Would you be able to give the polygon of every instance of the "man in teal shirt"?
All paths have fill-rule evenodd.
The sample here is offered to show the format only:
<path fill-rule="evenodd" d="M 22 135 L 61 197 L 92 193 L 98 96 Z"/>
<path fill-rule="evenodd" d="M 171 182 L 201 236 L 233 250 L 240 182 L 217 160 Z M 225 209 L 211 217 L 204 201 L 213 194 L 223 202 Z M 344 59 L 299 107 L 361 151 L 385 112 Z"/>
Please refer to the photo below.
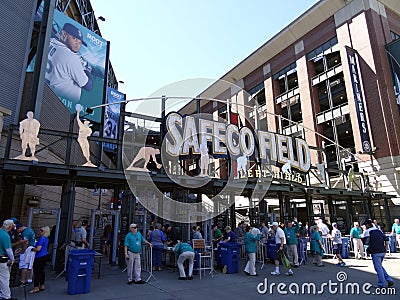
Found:
<path fill-rule="evenodd" d="M 286 249 L 288 257 L 290 264 L 296 268 L 298 268 L 299 267 L 298 256 L 297 248 L 298 242 L 297 238 L 298 228 L 296 225 L 295 228 L 290 220 L 284 230 L 284 231 L 286 238 Z"/>
<path fill-rule="evenodd" d="M 396 241 L 398 245 L 399 249 L 400 247 L 400 224 L 399 219 L 395 219 L 394 222 L 394 224 L 392 226 L 392 230 L 391 234 L 394 235 L 396 235 Z"/>
<path fill-rule="evenodd" d="M 34 247 L 35 245 L 35 235 L 34 231 L 30 228 L 25 226 L 21 223 L 17 223 L 19 224 L 16 224 L 16 228 L 17 232 L 21 235 L 21 240 L 18 242 L 22 244 L 22 251 L 20 257 L 20 261 L 19 268 L 21 271 L 21 278 L 20 280 L 22 285 L 25 285 L 27 283 L 31 283 L 33 274 L 32 269 L 32 265 L 23 262 L 30 261 L 28 260 L 30 259 L 25 256 L 25 252 L 28 247 Z M 28 256 L 28 251 L 27 254 Z"/>
<path fill-rule="evenodd" d="M 180 275 L 179 280 L 192 280 L 193 278 L 192 274 L 193 274 L 194 259 L 195 255 L 193 248 L 188 244 L 186 243 L 179 242 L 175 247 L 174 251 L 177 258 L 177 263 Z M 185 273 L 183 264 L 185 260 L 189 260 L 189 265 L 188 276 L 186 279 L 186 275 Z"/>
<path fill-rule="evenodd" d="M 3 299 L 9 299 L 13 300 L 17 298 L 11 298 L 11 293 L 9 285 L 10 276 L 10 272 L 8 266 L 14 264 L 14 256 L 12 250 L 11 240 L 9 234 L 10 231 L 14 228 L 14 224 L 12 220 L 5 220 L 1 229 L 0 230 L 0 294 Z"/>
<path fill-rule="evenodd" d="M 354 222 L 354 227 L 351 229 L 350 234 L 351 237 L 353 242 L 354 250 L 354 254 L 355 258 L 361 259 L 365 259 L 364 256 L 364 246 L 361 239 L 362 235 L 362 230 L 360 227 L 358 222 Z"/>
<path fill-rule="evenodd" d="M 144 239 L 144 238 L 141 234 L 137 229 L 137 225 L 133 223 L 130 226 L 130 232 L 126 235 L 124 245 L 124 251 L 127 262 L 128 284 L 133 284 L 131 283 L 139 284 L 143 284 L 146 282 L 141 279 L 141 261 L 140 254 L 142 243 L 145 243 L 151 247 L 153 245 Z"/>
<path fill-rule="evenodd" d="M 16 229 L 19 234 L 20 232 L 21 238 L 21 243 L 25 243 L 25 248 L 32 246 L 32 248 L 35 244 L 35 235 L 34 231 L 30 228 L 25 226 L 21 223 L 17 223 L 19 224 L 16 224 Z"/>

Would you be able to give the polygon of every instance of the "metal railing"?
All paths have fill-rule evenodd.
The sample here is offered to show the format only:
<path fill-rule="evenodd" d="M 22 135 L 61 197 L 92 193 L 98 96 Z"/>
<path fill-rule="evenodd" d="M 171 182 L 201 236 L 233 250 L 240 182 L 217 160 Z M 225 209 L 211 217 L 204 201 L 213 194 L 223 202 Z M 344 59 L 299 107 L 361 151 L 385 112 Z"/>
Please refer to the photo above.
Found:
<path fill-rule="evenodd" d="M 148 282 L 152 276 L 155 281 L 156 279 L 153 274 L 152 263 L 152 254 L 153 256 L 152 248 L 151 246 L 144 244 L 146 245 L 142 245 L 141 250 L 141 254 L 140 252 L 141 258 L 141 268 L 142 272 L 144 272 L 148 273 L 148 276 L 146 280 L 144 281 Z"/>
<path fill-rule="evenodd" d="M 265 244 L 261 241 L 256 241 L 256 248 L 257 246 L 256 253 L 256 263 L 260 263 L 261 264 L 260 269 L 264 269 L 263 268 L 265 264 L 266 252 L 266 248 Z M 246 259 L 248 259 L 246 251 L 244 242 L 241 242 L 241 246 L 240 259 L 248 260 Z"/>
<path fill-rule="evenodd" d="M 144 281 L 148 282 L 152 277 L 155 281 L 156 279 L 154 275 L 153 276 L 152 261 L 152 247 L 146 244 L 142 244 L 140 255 L 141 267 L 141 271 L 144 272 L 148 273 L 148 278 Z M 123 272 L 127 271 L 127 267 L 126 267 L 121 271 Z"/>
<path fill-rule="evenodd" d="M 297 251 L 298 249 L 298 255 L 299 265 L 304 264 L 306 264 L 308 261 L 308 252 L 309 246 L 308 248 L 309 240 L 308 238 L 298 238 L 298 246 Z"/>

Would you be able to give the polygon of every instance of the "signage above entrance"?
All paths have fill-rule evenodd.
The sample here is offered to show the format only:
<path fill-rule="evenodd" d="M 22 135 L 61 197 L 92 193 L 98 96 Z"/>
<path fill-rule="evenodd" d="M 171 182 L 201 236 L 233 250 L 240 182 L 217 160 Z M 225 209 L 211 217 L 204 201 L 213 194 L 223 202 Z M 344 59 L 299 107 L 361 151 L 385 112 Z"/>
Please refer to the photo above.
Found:
<path fill-rule="evenodd" d="M 277 165 L 284 165 L 289 162 L 291 167 L 303 172 L 308 172 L 311 166 L 310 150 L 306 142 L 302 139 L 265 131 L 260 131 L 254 132 L 248 127 L 239 127 L 234 125 L 207 119 L 196 118 L 195 116 L 187 116 L 183 117 L 178 113 L 172 112 L 167 115 L 165 122 L 165 127 L 167 131 L 166 142 L 166 151 L 171 157 L 184 156 L 191 154 L 201 154 L 202 145 L 206 144 L 212 148 L 212 155 L 223 156 L 229 156 L 234 159 L 245 154 L 248 157 L 255 155 L 257 149 L 257 154 L 256 158 L 261 162 Z"/>

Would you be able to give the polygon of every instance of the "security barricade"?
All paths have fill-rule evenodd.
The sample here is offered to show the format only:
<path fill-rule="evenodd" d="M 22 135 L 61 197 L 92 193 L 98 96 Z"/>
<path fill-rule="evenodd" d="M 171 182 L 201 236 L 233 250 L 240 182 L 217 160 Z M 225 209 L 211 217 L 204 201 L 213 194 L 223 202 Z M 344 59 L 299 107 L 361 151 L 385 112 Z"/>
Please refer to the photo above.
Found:
<path fill-rule="evenodd" d="M 142 272 L 145 272 L 149 274 L 149 275 L 145 281 L 147 282 L 149 281 L 151 277 L 155 279 L 156 281 L 156 279 L 153 274 L 152 269 L 152 257 L 153 253 L 152 251 L 152 247 L 146 244 L 143 244 L 141 248 L 141 268 Z"/>
<path fill-rule="evenodd" d="M 348 237 L 348 250 L 349 254 L 351 251 L 354 255 L 354 247 L 352 239 L 349 235 Z"/>
<path fill-rule="evenodd" d="M 307 251 L 308 247 L 308 243 L 309 239 L 307 238 L 298 238 L 298 254 L 299 264 L 306 264 L 308 260 L 308 255 Z"/>
<path fill-rule="evenodd" d="M 349 258 L 349 254 L 353 246 L 351 239 L 348 237 L 342 237 L 342 243 L 341 256 L 346 259 Z M 324 255 L 326 256 L 330 256 L 334 257 L 336 256 L 333 252 L 333 243 L 331 239 L 327 237 L 323 237 L 322 240 L 325 252 Z"/>
<path fill-rule="evenodd" d="M 257 249 L 256 258 L 256 262 L 259 262 L 261 264 L 260 269 L 264 269 L 263 268 L 265 264 L 265 255 L 266 249 L 265 244 L 261 241 L 257 241 Z"/>
<path fill-rule="evenodd" d="M 328 237 L 322 237 L 322 242 L 324 249 L 324 256 L 335 256 L 335 254 L 333 254 L 333 248 L 331 239 Z"/>
<path fill-rule="evenodd" d="M 260 240 L 261 241 L 256 241 L 257 252 L 256 253 L 256 263 L 260 263 L 261 264 L 260 269 L 264 269 L 263 268 L 265 264 L 266 252 L 266 245 Z M 245 248 L 245 244 L 243 242 L 241 245 L 241 249 L 240 258 L 244 260 L 247 260 L 248 258 Z"/>
<path fill-rule="evenodd" d="M 348 259 L 349 257 L 349 240 L 351 240 L 347 237 L 343 237 L 342 240 L 342 244 L 341 255 L 343 259 Z"/>
<path fill-rule="evenodd" d="M 396 253 L 396 235 L 390 235 L 389 238 L 389 252 L 392 253 Z"/>
<path fill-rule="evenodd" d="M 245 244 L 243 243 L 241 243 L 241 246 L 240 259 L 245 260 L 247 259 L 247 254 L 245 250 Z"/>
<path fill-rule="evenodd" d="M 351 252 L 355 257 L 354 248 L 354 243 L 353 238 L 349 237 L 351 236 L 345 236 L 348 237 L 348 258 L 350 255 Z M 366 245 L 364 245 L 364 256 L 366 257 L 368 256 L 366 250 Z"/>

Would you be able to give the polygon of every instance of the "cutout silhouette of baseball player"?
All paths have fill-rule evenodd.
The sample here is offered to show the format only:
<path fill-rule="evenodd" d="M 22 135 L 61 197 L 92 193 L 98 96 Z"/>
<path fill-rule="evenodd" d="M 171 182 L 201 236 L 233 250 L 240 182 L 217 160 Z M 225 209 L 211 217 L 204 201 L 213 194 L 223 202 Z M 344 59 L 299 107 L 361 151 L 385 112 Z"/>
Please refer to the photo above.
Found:
<path fill-rule="evenodd" d="M 32 160 L 39 161 L 35 156 L 36 147 L 39 143 L 38 135 L 40 127 L 40 122 L 33 118 L 34 114 L 31 110 L 26 113 L 27 118 L 21 121 L 19 128 L 20 136 L 22 143 L 21 142 L 22 150 L 22 154 L 15 158 L 17 159 L 28 160 Z M 26 152 L 28 145 L 31 152 L 31 156 L 29 157 L 26 156 Z"/>
<path fill-rule="evenodd" d="M 81 166 L 85 166 L 96 167 L 90 160 L 90 147 L 89 143 L 88 138 L 92 133 L 92 131 L 90 127 L 90 122 L 86 120 L 82 123 L 82 122 L 79 117 L 82 107 L 81 105 L 77 104 L 76 107 L 77 115 L 76 117 L 77 123 L 79 127 L 78 139 L 77 140 L 80 146 L 84 156 L 86 160 L 86 163 Z"/>
<path fill-rule="evenodd" d="M 208 176 L 209 157 L 207 143 L 206 141 L 203 141 L 200 146 L 200 155 L 201 153 L 200 160 L 200 167 L 201 171 L 200 176 Z"/>
<path fill-rule="evenodd" d="M 237 158 L 237 177 L 241 176 L 240 175 L 240 171 L 243 170 L 243 171 L 246 176 L 247 172 L 247 162 L 248 162 L 246 154 L 243 154 L 243 155 Z"/>
<path fill-rule="evenodd" d="M 288 160 L 287 163 L 282 166 L 281 170 L 284 174 L 291 175 L 292 175 L 291 166 L 291 162 L 292 161 Z"/>
<path fill-rule="evenodd" d="M 325 164 L 323 163 L 317 163 L 314 165 L 318 168 L 317 169 L 321 176 L 321 180 L 322 182 L 321 186 L 328 188 L 327 187 L 329 186 L 327 186 L 325 170 Z"/>
<path fill-rule="evenodd" d="M 157 162 L 155 155 L 160 154 L 160 150 L 155 148 L 149 147 L 142 147 L 137 154 L 130 165 L 126 170 L 146 171 L 149 172 L 147 168 L 147 164 L 149 163 L 151 157 L 155 164 L 156 162 L 156 166 L 159 170 L 160 169 L 162 165 L 158 163 Z M 138 162 L 144 159 L 145 161 L 144 165 L 142 168 L 138 167 L 134 167 L 134 165 Z"/>

